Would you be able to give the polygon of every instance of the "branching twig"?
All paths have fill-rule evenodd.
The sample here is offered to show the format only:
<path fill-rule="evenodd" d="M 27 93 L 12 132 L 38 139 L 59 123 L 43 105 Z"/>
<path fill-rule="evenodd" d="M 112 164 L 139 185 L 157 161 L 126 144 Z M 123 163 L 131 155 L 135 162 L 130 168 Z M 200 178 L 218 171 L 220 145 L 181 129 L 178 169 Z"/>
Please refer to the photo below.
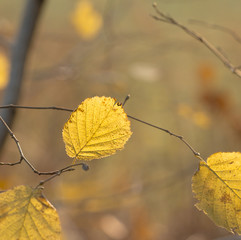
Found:
<path fill-rule="evenodd" d="M 127 115 L 129 118 L 142 123 L 149 126 L 165 132 L 172 136 L 173 136 L 179 139 L 180 140 L 191 150 L 195 157 L 197 157 L 200 159 L 202 159 L 200 155 L 201 154 L 196 151 L 195 151 L 193 147 L 185 140 L 183 136 L 178 135 L 168 130 L 157 126 L 144 121 L 134 117 L 130 115 Z M 0 108 L 16 108 L 29 109 L 48 110 L 59 110 L 71 112 L 75 110 L 61 107 L 53 107 L 55 106 L 49 107 L 38 107 L 28 106 L 10 105 L 6 105 L 4 106 L 0 106 Z M 48 174 L 42 173 L 40 174 L 37 172 L 39 175 L 50 175 L 55 174 L 59 171 L 56 171 L 52 172 L 47 172 L 52 174 Z M 126 97 L 123 104 L 122 105 L 129 99 L 130 95 L 126 95 L 128 96 Z M 7 165 L 6 163 L 5 165 Z M 8 165 L 10 165 L 9 163 Z"/>
<path fill-rule="evenodd" d="M 173 136 L 181 140 L 192 152 L 196 157 L 201 158 L 199 153 L 196 151 L 194 149 L 184 138 L 184 137 L 171 132 L 171 131 L 168 130 L 157 126 L 146 122 L 142 120 L 136 118 L 129 115 L 126 115 L 130 118 L 134 120 L 142 123 L 157 129 L 165 132 L 172 136 Z"/>
<path fill-rule="evenodd" d="M 175 19 L 163 13 L 158 9 L 156 4 L 154 2 L 153 7 L 155 9 L 157 16 L 153 15 L 152 17 L 156 20 L 171 24 L 178 27 L 188 34 L 189 35 L 200 42 L 208 48 L 226 67 L 230 69 L 230 71 L 236 75 L 241 78 L 241 71 L 239 68 L 241 67 L 236 67 L 229 61 L 225 55 L 212 44 L 207 40 L 199 34 L 190 29 L 176 21 Z"/>
<path fill-rule="evenodd" d="M 0 119 L 2 123 L 3 123 L 11 137 L 13 138 L 17 146 L 20 156 L 20 160 L 18 162 L 12 163 L 6 163 L 0 162 L 0 165 L 6 165 L 13 166 L 19 164 L 23 161 L 25 161 L 30 168 L 35 172 L 37 173 L 38 172 L 33 166 L 26 158 L 24 155 L 19 142 L 18 140 L 9 127 L 1 116 L 0 115 Z"/>
<path fill-rule="evenodd" d="M 55 178 L 56 177 L 61 175 L 62 173 L 71 171 L 76 170 L 74 168 L 70 168 L 62 171 L 60 171 L 48 178 L 44 180 L 39 181 L 41 182 L 34 188 L 38 188 L 47 182 Z"/>
<path fill-rule="evenodd" d="M 52 173 L 55 173 L 50 177 L 44 180 L 40 181 L 40 182 L 36 187 L 37 189 L 40 185 L 41 186 L 47 182 L 58 176 L 59 176 L 63 173 L 71 171 L 74 171 L 75 169 L 74 167 L 82 165 L 82 169 L 85 171 L 89 170 L 89 166 L 87 164 L 83 163 L 79 163 L 71 165 L 70 165 L 62 169 L 58 170 Z"/>
<path fill-rule="evenodd" d="M 75 170 L 75 168 L 73 167 L 79 166 L 81 165 L 83 170 L 85 170 L 85 171 L 89 169 L 88 165 L 84 163 L 79 163 L 70 165 L 63 168 L 62 169 L 48 172 L 41 172 L 36 169 L 27 159 L 24 155 L 22 149 L 18 140 L 12 131 L 1 116 L 0 115 L 0 119 L 2 123 L 3 123 L 11 137 L 13 138 L 16 144 L 20 155 L 20 159 L 18 162 L 12 163 L 8 163 L 0 162 L 0 165 L 4 165 L 13 166 L 19 164 L 21 164 L 22 161 L 26 162 L 27 165 L 31 168 L 33 172 L 39 175 L 51 175 L 53 176 L 45 180 L 41 181 L 39 185 L 43 185 L 46 182 L 54 178 L 55 177 L 60 175 L 65 172 Z M 62 108 L 61 110 L 67 110 Z M 43 109 L 42 107 L 41 109 Z"/>
<path fill-rule="evenodd" d="M 46 107 L 36 107 L 26 106 L 22 106 L 11 104 L 8 105 L 0 106 L 0 109 L 10 108 L 14 109 L 19 108 L 25 109 L 40 110 L 58 110 L 71 112 L 74 110 L 72 109 L 65 108 L 52 106 Z"/>
<path fill-rule="evenodd" d="M 229 28 L 221 25 L 215 24 L 211 24 L 204 21 L 194 19 L 190 19 L 189 22 L 193 24 L 197 24 L 202 25 L 204 26 L 212 29 L 221 31 L 226 33 L 232 36 L 234 39 L 235 40 L 239 43 L 241 43 L 241 38 L 236 32 Z"/>

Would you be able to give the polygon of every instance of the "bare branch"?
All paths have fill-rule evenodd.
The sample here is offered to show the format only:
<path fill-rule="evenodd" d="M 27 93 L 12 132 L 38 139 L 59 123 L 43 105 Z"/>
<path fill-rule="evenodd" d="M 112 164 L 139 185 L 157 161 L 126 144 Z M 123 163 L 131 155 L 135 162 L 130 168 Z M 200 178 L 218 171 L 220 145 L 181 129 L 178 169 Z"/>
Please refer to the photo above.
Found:
<path fill-rule="evenodd" d="M 160 21 L 168 23 L 173 25 L 176 26 L 181 29 L 189 35 L 200 42 L 204 45 L 228 68 L 229 68 L 232 73 L 241 78 L 241 69 L 240 71 L 239 67 L 235 67 L 228 59 L 225 55 L 206 39 L 196 32 L 179 23 L 174 19 L 161 12 L 157 7 L 157 6 L 154 2 L 153 7 L 155 9 L 157 16 L 152 16 L 154 19 Z"/>
<path fill-rule="evenodd" d="M 195 157 L 199 158 L 199 159 L 203 160 L 198 152 L 194 150 L 194 148 L 185 140 L 183 136 L 178 135 L 168 130 L 157 126 L 144 121 L 134 117 L 130 115 L 127 115 L 129 118 L 142 123 L 149 126 L 165 132 L 172 136 L 173 136 L 179 139 L 180 140 L 191 150 Z M 61 107 L 53 107 L 55 106 L 49 107 L 41 107 L 27 106 L 11 105 L 7 105 L 5 106 L 0 106 L 0 110 L 2 108 L 18 108 L 27 109 L 46 110 L 60 110 L 65 111 L 72 112 L 75 110 Z M 40 175 L 50 175 L 55 174 L 59 171 L 52 171 L 54 172 L 41 173 L 35 172 L 38 173 Z M 124 103 L 129 99 L 130 95 L 127 95 L 127 96 L 124 101 Z M 9 164 L 4 164 L 7 165 L 11 165 Z"/>
<path fill-rule="evenodd" d="M 20 156 L 20 160 L 18 162 L 12 163 L 6 163 L 0 162 L 0 165 L 6 165 L 13 166 L 19 164 L 21 164 L 22 161 L 25 161 L 30 168 L 35 172 L 37 173 L 38 172 L 32 165 L 25 157 L 21 148 L 20 144 L 18 140 L 12 131 L 1 116 L 0 115 L 0 119 L 2 123 L 3 123 L 11 137 L 13 138 L 17 146 Z"/>
<path fill-rule="evenodd" d="M 40 185 L 41 186 L 47 182 L 58 176 L 59 176 L 63 173 L 71 171 L 73 171 L 76 169 L 73 167 L 79 166 L 81 165 L 83 170 L 86 171 L 90 170 L 89 169 L 89 166 L 87 164 L 83 163 L 76 163 L 78 164 L 74 164 L 66 167 L 57 171 L 55 171 L 55 173 L 50 177 L 44 180 L 40 181 L 40 182 L 36 187 L 37 189 Z"/>
<path fill-rule="evenodd" d="M 234 39 L 235 40 L 239 43 L 241 43 L 241 38 L 236 32 L 229 28 L 221 25 L 215 24 L 211 24 L 204 21 L 194 19 L 190 19 L 189 22 L 189 23 L 193 24 L 197 24 L 202 25 L 204 26 L 212 29 L 221 31 L 226 33 L 232 36 Z"/>
<path fill-rule="evenodd" d="M 16 108 L 28 109 L 37 110 L 58 110 L 72 112 L 73 110 L 71 109 L 59 107 L 52 106 L 46 107 L 37 107 L 27 106 L 23 106 L 11 104 L 8 105 L 0 106 L 0 110 L 2 107 L 2 109 L 9 108 L 15 109 Z"/>
<path fill-rule="evenodd" d="M 2 123 L 3 123 L 11 137 L 13 138 L 16 144 L 20 155 L 20 159 L 18 162 L 12 163 L 8 163 L 0 162 L 0 165 L 15 166 L 13 165 L 21 164 L 23 160 L 30 168 L 31 168 L 33 172 L 39 175 L 53 175 L 51 179 L 50 177 L 49 180 L 44 180 L 40 182 L 40 185 L 42 185 L 46 182 L 57 176 L 58 176 L 65 172 L 75 170 L 75 168 L 73 167 L 79 166 L 81 165 L 83 170 L 87 171 L 89 168 L 87 164 L 83 163 L 79 163 L 70 165 L 63 168 L 62 169 L 48 172 L 41 172 L 36 169 L 27 159 L 24 155 L 22 149 L 18 140 L 12 131 L 1 116 L 0 115 L 0 119 Z M 64 110 L 63 108 L 60 110 Z M 45 108 L 48 109 L 50 108 Z M 43 109 L 42 107 L 41 109 Z M 56 109 L 55 107 L 54 109 Z M 42 182 L 44 183 L 41 183 Z"/>
<path fill-rule="evenodd" d="M 128 94 L 125 98 L 122 104 L 123 108 L 124 106 L 129 99 L 130 98 L 130 94 Z"/>
<path fill-rule="evenodd" d="M 129 115 L 126 115 L 130 118 L 136 121 L 140 122 L 144 124 L 152 127 L 165 132 L 172 136 L 173 136 L 179 139 L 191 150 L 195 157 L 199 157 L 197 158 L 201 159 L 200 153 L 194 150 L 194 149 L 184 138 L 184 137 L 171 132 L 171 131 L 168 130 L 157 126 L 146 122 L 137 118 L 133 117 Z"/>
<path fill-rule="evenodd" d="M 46 179 L 45 180 L 41 180 L 40 183 L 34 188 L 38 188 L 47 182 L 55 178 L 56 177 L 61 175 L 62 173 L 71 171 L 76 170 L 74 168 L 70 168 L 70 169 L 65 170 L 57 172 L 57 173 Z"/>

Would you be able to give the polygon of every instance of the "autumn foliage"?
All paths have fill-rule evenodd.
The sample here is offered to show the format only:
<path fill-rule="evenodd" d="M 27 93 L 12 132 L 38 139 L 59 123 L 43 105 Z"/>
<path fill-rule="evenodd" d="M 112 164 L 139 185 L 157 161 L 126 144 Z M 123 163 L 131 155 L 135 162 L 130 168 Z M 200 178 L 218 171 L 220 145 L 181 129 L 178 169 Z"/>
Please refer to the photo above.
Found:
<path fill-rule="evenodd" d="M 75 159 L 84 160 L 90 160 L 105 157 L 114 153 L 118 150 L 122 149 L 124 145 L 131 135 L 130 127 L 130 123 L 125 112 L 120 103 L 116 102 L 116 100 L 112 98 L 102 97 L 94 97 L 85 100 L 71 115 L 64 127 L 63 132 L 63 139 L 66 145 L 66 151 L 69 156 Z"/>
<path fill-rule="evenodd" d="M 61 35 L 56 37 L 61 41 L 65 41 L 68 51 L 58 46 L 56 52 L 48 50 L 50 58 L 46 57 L 45 51 L 41 52 L 42 60 L 38 65 L 37 70 L 29 63 L 25 92 L 31 96 L 25 99 L 25 106 L 13 105 L 0 106 L 6 110 L 26 109 L 57 110 L 68 115 L 59 118 L 52 114 L 53 122 L 46 120 L 46 115 L 37 113 L 38 123 L 33 122 L 26 114 L 21 116 L 24 120 L 19 122 L 18 131 L 0 116 L 1 123 L 12 139 L 14 145 L 8 152 L 11 158 L 17 151 L 21 159 L 17 162 L 3 158 L 0 167 L 11 169 L 16 165 L 24 165 L 34 177 L 38 184 L 27 181 L 27 172 L 19 176 L 15 172 L 11 177 L 25 182 L 16 184 L 7 183 L 5 171 L 0 178 L 0 187 L 4 186 L 0 194 L 0 240 L 19 240 L 68 239 L 69 235 L 75 239 L 71 232 L 77 222 L 84 225 L 90 234 L 77 230 L 80 236 L 86 239 L 95 231 L 93 238 L 99 237 L 97 228 L 101 229 L 103 235 L 100 239 L 124 240 L 179 239 L 194 239 L 207 240 L 198 232 L 202 225 L 196 222 L 198 235 L 171 236 L 176 224 L 180 224 L 180 232 L 185 232 L 185 209 L 179 206 L 179 201 L 185 202 L 196 215 L 202 217 L 207 227 L 209 219 L 218 226 L 233 234 L 241 235 L 241 157 L 238 140 L 234 137 L 236 149 L 230 150 L 227 137 L 231 136 L 228 128 L 225 137 L 222 133 L 225 123 L 241 138 L 241 119 L 236 98 L 226 89 L 220 87 L 219 82 L 218 68 L 207 61 L 201 61 L 189 77 L 182 64 L 177 63 L 181 59 L 189 68 L 193 67 L 194 59 L 178 58 L 176 52 L 195 48 L 188 41 L 187 48 L 180 48 L 183 39 L 177 37 L 179 46 L 173 47 L 173 42 L 160 42 L 166 35 L 165 29 L 147 27 L 150 21 L 155 20 L 176 26 L 204 45 L 237 77 L 241 77 L 240 67 L 234 67 L 220 50 L 208 42 L 209 41 L 168 14 L 162 13 L 157 4 L 153 4 L 154 15 L 149 16 L 145 8 L 141 10 L 148 16 L 149 20 L 139 13 L 139 9 L 128 12 L 129 4 L 106 1 L 105 6 L 100 8 L 99 1 L 79 0 L 63 21 L 68 20 L 68 31 L 72 31 L 76 46 L 66 40 L 70 36 Z M 0 90 L 6 89 L 11 69 L 11 65 L 5 52 L 0 51 Z M 122 103 L 115 98 L 124 97 L 129 92 L 136 92 L 130 114 L 126 114 L 125 103 L 129 96 Z M 74 109 L 62 107 L 39 107 L 27 106 L 33 99 L 33 105 L 48 105 L 49 99 L 45 97 L 47 91 L 56 103 L 68 106 L 78 106 Z M 206 153 L 200 153 L 181 135 L 175 133 L 178 127 L 198 145 L 205 142 L 201 151 Z M 178 185 L 187 184 L 191 200 L 183 200 L 178 194 L 184 190 Z M 177 139 L 181 146 L 161 137 L 154 135 L 158 130 Z M 57 36 L 45 33 L 36 46 L 44 44 Z M 25 139 L 16 138 L 27 130 L 32 139 L 21 147 Z M 186 154 L 180 155 L 182 145 L 191 153 L 196 162 L 190 161 Z M 42 144 L 34 143 L 43 129 L 47 132 Z M 172 203 L 167 192 L 172 189 L 176 208 L 172 208 Z M 171 131 L 151 123 L 158 122 L 176 130 Z M 125 30 L 125 25 L 131 25 L 131 20 L 140 27 Z M 85 171 L 93 166 L 97 167 L 86 178 Z M 155 32 L 151 44 L 142 44 Z M 62 229 L 67 222 L 70 231 L 66 234 Z M 196 220 L 191 214 L 188 224 L 195 224 Z M 51 65 L 57 51 L 57 66 Z M 38 153 L 45 150 L 43 158 L 39 162 Z M 119 207 L 123 208 L 119 216 L 113 212 Z M 172 216 L 166 216 L 165 209 L 171 209 Z M 141 37 L 137 34 L 142 29 L 147 29 Z M 222 136 L 224 144 L 221 148 L 218 141 Z M 128 149 L 135 144 L 136 148 L 129 154 Z M 1 43 L 1 26 L 5 23 L 0 21 L 0 45 Z M 70 217 L 79 214 L 76 222 Z M 43 128 L 33 129 L 39 124 L 43 124 Z M 170 64 L 170 58 L 174 58 L 177 62 Z M 120 158 L 116 165 L 115 157 L 119 154 Z M 46 185 L 51 182 L 51 187 L 47 195 L 48 189 Z M 66 207 L 71 214 L 65 217 Z M 144 118 L 133 117 L 132 112 Z M 131 121 L 141 125 L 138 129 Z M 179 220 L 178 211 L 184 213 Z M 155 133 L 151 132 L 148 127 L 155 129 Z M 37 158 L 32 163 L 31 155 Z M 62 180 L 55 184 L 56 177 Z M 127 210 L 128 216 L 123 211 L 124 206 Z M 25 149 L 32 153 L 25 155 Z M 115 21 L 121 22 L 116 28 Z M 187 101 L 189 92 L 192 99 Z M 102 159 L 111 156 L 112 160 Z M 128 141 L 128 148 L 121 152 L 126 146 Z M 190 204 L 194 197 L 195 204 Z M 9 46 L 15 45 L 10 41 Z M 59 62 L 64 55 L 66 58 Z M 159 61 L 162 54 L 163 61 Z M 69 179 L 62 177 L 68 175 Z M 120 219 L 125 219 L 125 224 Z"/>

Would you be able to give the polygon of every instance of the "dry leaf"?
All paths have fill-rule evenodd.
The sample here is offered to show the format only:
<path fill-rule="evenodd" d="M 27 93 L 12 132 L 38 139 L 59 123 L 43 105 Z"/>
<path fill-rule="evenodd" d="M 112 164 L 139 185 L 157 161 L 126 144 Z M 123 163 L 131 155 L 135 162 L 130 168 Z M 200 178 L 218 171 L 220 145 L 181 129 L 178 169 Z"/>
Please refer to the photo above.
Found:
<path fill-rule="evenodd" d="M 238 152 L 226 153 L 219 152 L 210 156 L 207 160 L 207 163 L 203 161 L 200 162 L 199 169 L 193 177 L 192 182 L 193 182 L 192 186 L 195 196 L 198 200 L 198 203 L 196 205 L 198 209 L 203 211 L 219 226 L 223 227 L 232 232 L 236 233 L 241 234 L 241 153 Z"/>
<path fill-rule="evenodd" d="M 41 240 L 45 239 L 52 240 L 60 239 L 60 224 L 58 215 L 55 208 L 43 197 L 41 189 L 33 189 L 30 187 L 21 185 L 23 186 L 18 186 L 13 189 L 7 191 L 0 194 L 0 239 L 9 240 L 31 240 Z"/>
<path fill-rule="evenodd" d="M 124 145 L 131 135 L 130 126 L 130 122 L 121 104 L 117 103 L 114 98 L 106 97 L 95 97 L 87 99 L 79 105 L 79 106 L 71 115 L 69 119 L 64 126 L 62 134 L 63 134 L 63 139 L 65 143 L 66 151 L 70 157 L 83 160 L 89 160 L 101 158 L 113 154 L 118 150 L 122 149 Z"/>

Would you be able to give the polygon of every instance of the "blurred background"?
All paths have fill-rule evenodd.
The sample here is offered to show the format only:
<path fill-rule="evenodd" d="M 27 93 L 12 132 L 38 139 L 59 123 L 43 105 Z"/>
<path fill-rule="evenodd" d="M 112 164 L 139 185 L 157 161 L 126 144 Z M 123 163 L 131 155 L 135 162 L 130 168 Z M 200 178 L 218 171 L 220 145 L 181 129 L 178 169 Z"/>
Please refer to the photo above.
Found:
<path fill-rule="evenodd" d="M 234 75 L 208 50 L 201 44 L 176 27 L 154 20 L 150 15 L 155 13 L 152 7 L 152 1 L 138 0 L 90 0 L 86 1 L 70 0 L 53 0 L 46 1 L 27 61 L 19 105 L 33 106 L 59 106 L 74 109 L 87 97 L 98 96 L 111 96 L 122 102 L 128 93 L 132 96 L 125 106 L 127 114 L 167 129 L 184 137 L 204 159 L 218 151 L 240 151 L 241 135 L 241 79 Z M 133 134 L 123 150 L 110 157 L 89 162 L 90 170 L 84 173 L 80 168 L 73 172 L 64 174 L 45 185 L 44 194 L 57 209 L 61 220 L 64 239 L 103 240 L 198 240 L 221 239 L 230 235 L 226 230 L 216 227 L 205 214 L 195 209 L 191 186 L 191 179 L 198 166 L 198 161 L 187 147 L 178 139 L 158 130 L 131 120 Z M 159 0 L 157 4 L 159 9 L 205 37 L 223 52 L 235 66 L 241 65 L 240 14 L 241 2 L 222 0 L 203 1 L 183 0 Z M 58 169 L 71 164 L 72 160 L 66 155 L 62 138 L 62 129 L 69 116 L 68 112 L 45 110 L 23 110 L 18 110 L 12 129 L 19 140 L 26 157 L 40 171 L 49 171 Z M 16 36 L 23 14 L 26 1 L 16 1 L 0 0 L 0 95 L 3 96 L 8 77 L 10 50 Z M 0 188 L 6 189 L 23 184 L 34 186 L 44 177 L 36 176 L 24 163 L 14 167 L 0 167 Z M 19 155 L 15 144 L 9 136 L 1 156 L 1 161 L 8 162 L 18 161 Z M 209 24 L 217 24 L 230 30 L 228 31 Z M 237 35 L 233 36 L 233 30 Z"/>

